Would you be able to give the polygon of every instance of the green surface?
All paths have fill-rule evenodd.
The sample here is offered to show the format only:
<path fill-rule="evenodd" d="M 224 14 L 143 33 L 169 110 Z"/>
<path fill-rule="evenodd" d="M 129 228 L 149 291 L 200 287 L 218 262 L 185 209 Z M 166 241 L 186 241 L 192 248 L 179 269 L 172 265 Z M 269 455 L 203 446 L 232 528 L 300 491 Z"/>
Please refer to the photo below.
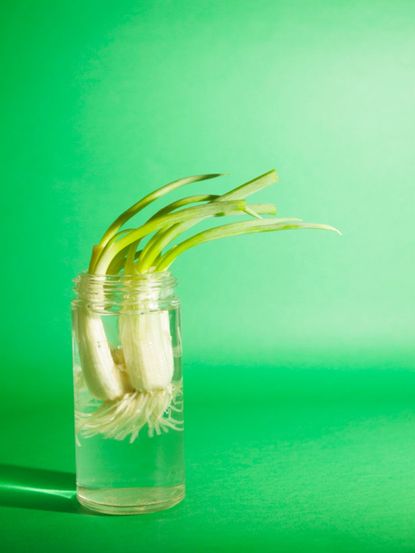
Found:
<path fill-rule="evenodd" d="M 414 552 L 415 482 L 413 471 L 415 448 L 414 429 L 415 374 L 407 371 L 362 371 L 315 370 L 312 379 L 306 371 L 279 370 L 278 384 L 265 402 L 259 399 L 263 389 L 259 380 L 253 387 L 243 378 L 240 397 L 228 406 L 195 403 L 199 386 L 198 378 L 190 371 L 208 373 L 219 380 L 224 369 L 188 366 L 187 393 L 189 398 L 186 415 L 187 496 L 184 502 L 170 511 L 149 515 L 115 518 L 84 514 L 73 499 L 74 484 L 71 415 L 69 407 L 61 405 L 49 406 L 54 415 L 26 411 L 8 421 L 2 436 L 8 447 L 2 457 L 0 496 L 2 539 L 6 551 L 28 551 L 28 543 L 36 543 L 36 549 L 86 552 L 96 550 L 133 552 L 137 551 L 208 552 L 224 551 L 343 552 Z M 275 375 L 265 372 L 264 384 L 276 383 Z M 33 486 L 47 491 L 30 491 Z M 31 468 L 18 470 L 15 465 Z"/>
<path fill-rule="evenodd" d="M 4 482 L 36 487 L 56 484 L 70 491 L 73 457 L 69 302 L 72 278 L 86 267 L 91 245 L 119 212 L 148 191 L 174 178 L 209 171 L 229 172 L 222 181 L 194 185 L 191 193 L 218 193 L 275 166 L 282 181 L 258 199 L 277 202 L 281 215 L 338 225 L 344 236 L 311 232 L 245 237 L 206 245 L 185 254 L 175 266 L 183 308 L 187 419 L 188 498 L 173 511 L 144 518 L 113 519 L 81 515 L 66 498 L 1 488 L 1 539 L 10 551 L 24 551 L 31 542 L 39 548 L 84 551 L 100 545 L 128 551 L 145 550 L 238 550 L 323 551 L 415 551 L 415 513 L 413 415 L 415 314 L 413 213 L 415 172 L 413 149 L 415 121 L 413 60 L 415 3 L 404 0 L 299 1 L 278 0 L 176 1 L 18 0 L 1 3 L 2 88 L 0 92 L 3 245 L 1 410 L 4 414 L 0 460 Z"/>

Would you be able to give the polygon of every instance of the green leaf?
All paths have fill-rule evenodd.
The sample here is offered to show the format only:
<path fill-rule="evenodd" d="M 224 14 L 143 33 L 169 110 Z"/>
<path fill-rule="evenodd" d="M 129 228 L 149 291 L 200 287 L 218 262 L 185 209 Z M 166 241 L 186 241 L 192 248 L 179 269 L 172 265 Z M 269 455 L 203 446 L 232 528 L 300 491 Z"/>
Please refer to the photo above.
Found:
<path fill-rule="evenodd" d="M 227 224 L 201 232 L 175 246 L 160 258 L 155 271 L 163 271 L 168 269 L 178 255 L 193 247 L 197 246 L 203 243 L 219 239 L 252 233 L 299 229 L 309 229 L 328 230 L 340 233 L 336 228 L 328 225 L 309 223 L 303 223 L 300 219 L 292 218 L 285 218 L 283 219 L 274 218 Z"/>
<path fill-rule="evenodd" d="M 118 235 L 113 236 L 104 248 L 92 271 L 96 274 L 105 274 L 113 258 L 121 251 L 150 233 L 157 231 L 164 227 L 181 222 L 210 215 L 227 215 L 233 213 L 239 213 L 244 210 L 246 205 L 243 200 L 236 200 L 225 202 L 211 202 L 205 205 L 191 207 L 175 212 L 160 216 L 148 222 L 118 239 Z"/>
<path fill-rule="evenodd" d="M 210 194 L 202 194 L 198 195 L 195 195 L 182 198 L 171 203 L 161 209 L 149 219 L 149 221 L 153 220 L 159 216 L 164 215 L 184 206 L 194 203 L 213 201 L 217 200 L 221 196 Z"/>
<path fill-rule="evenodd" d="M 152 192 L 147 195 L 134 204 L 120 215 L 108 228 L 101 239 L 98 245 L 94 246 L 89 268 L 89 272 L 93 272 L 98 262 L 99 257 L 109 242 L 119 231 L 123 224 L 151 203 L 169 193 L 183 186 L 197 182 L 223 176 L 219 173 L 208 174 L 185 177 L 171 182 Z"/>
<path fill-rule="evenodd" d="M 205 219 L 195 219 L 190 222 L 179 223 L 170 229 L 159 231 L 150 241 L 143 250 L 138 266 L 138 271 L 143 272 L 149 270 L 164 248 L 165 248 L 178 236 Z M 222 195 L 217 197 L 217 201 L 225 201 L 243 199 L 277 182 L 278 178 L 276 171 L 273 169 L 241 185 Z M 246 213 L 260 220 L 261 218 L 260 214 L 253 209 L 252 206 L 248 206 L 244 209 Z M 266 210 L 262 213 L 273 214 L 277 213 L 274 206 L 268 211 Z"/>
<path fill-rule="evenodd" d="M 204 194 L 202 195 L 194 195 L 179 199 L 167 205 L 154 214 L 147 222 L 155 220 L 159 216 L 167 214 L 181 207 L 183 207 L 192 203 L 196 203 L 215 200 L 220 197 L 217 195 Z M 127 273 L 133 274 L 135 270 L 136 250 L 141 240 L 138 240 L 130 245 L 126 256 L 125 254 L 126 262 L 125 269 Z M 160 229 L 152 238 L 143 250 L 140 260 L 148 249 L 151 242 L 154 241 L 157 236 L 162 234 L 164 231 Z"/>
<path fill-rule="evenodd" d="M 264 188 L 265 188 L 277 182 L 278 180 L 278 176 L 274 168 L 269 171 L 237 187 L 226 193 L 221 196 L 221 200 L 231 200 L 244 199 Z"/>
<path fill-rule="evenodd" d="M 145 272 L 151 269 L 155 261 L 159 256 L 164 248 L 165 248 L 177 237 L 184 232 L 202 221 L 216 216 L 216 214 L 211 215 L 207 215 L 177 224 L 161 230 L 151 239 L 144 249 L 140 258 L 137 268 L 139 272 Z M 232 215 L 241 215 L 249 211 L 258 214 L 275 214 L 277 208 L 272 204 L 252 204 L 247 206 L 239 212 Z"/>

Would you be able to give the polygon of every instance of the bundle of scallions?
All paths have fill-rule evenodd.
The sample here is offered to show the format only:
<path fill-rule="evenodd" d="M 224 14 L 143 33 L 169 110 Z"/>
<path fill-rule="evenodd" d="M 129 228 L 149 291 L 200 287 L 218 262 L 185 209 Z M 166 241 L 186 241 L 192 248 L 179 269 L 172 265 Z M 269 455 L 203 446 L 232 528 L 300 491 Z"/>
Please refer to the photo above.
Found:
<path fill-rule="evenodd" d="M 97 403 L 96 410 L 77 414 L 77 429 L 86 437 L 95 435 L 122 440 L 127 437 L 133 442 L 143 427 L 147 427 L 149 435 L 158 434 L 164 431 L 181 429 L 181 422 L 175 419 L 175 399 L 180 391 L 173 382 L 174 360 L 168 313 L 164 310 L 131 313 L 133 306 L 128 305 L 128 315 L 119 317 L 119 337 L 122 351 L 111 349 L 101 317 L 86 306 L 77 313 L 75 328 L 83 380 L 89 392 Z M 169 183 L 142 198 L 119 216 L 108 228 L 97 245 L 93 247 L 88 273 L 95 276 L 115 275 L 136 276 L 167 271 L 178 256 L 189 249 L 209 241 L 245 234 L 300 229 L 316 229 L 339 232 L 332 226 L 305 222 L 297 218 L 277 218 L 275 205 L 267 203 L 248 203 L 246 199 L 253 194 L 277 182 L 277 173 L 272 170 L 221 195 L 211 194 L 199 194 L 186 196 L 165 206 L 142 224 L 134 228 L 123 229 L 126 222 L 151 203 L 182 187 L 222 176 L 218 173 L 186 177 Z M 218 226 L 188 235 L 183 239 L 183 234 L 203 221 L 223 216 L 244 216 L 249 219 Z"/>

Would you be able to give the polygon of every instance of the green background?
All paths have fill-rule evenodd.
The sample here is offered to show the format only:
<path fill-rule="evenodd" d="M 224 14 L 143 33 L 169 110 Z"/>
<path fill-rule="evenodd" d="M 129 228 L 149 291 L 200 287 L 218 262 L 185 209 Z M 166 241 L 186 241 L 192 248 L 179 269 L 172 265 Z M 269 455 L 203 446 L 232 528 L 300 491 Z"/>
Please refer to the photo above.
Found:
<path fill-rule="evenodd" d="M 2 199 L 3 250 L 1 411 L 3 415 L 1 509 L 3 542 L 11 552 L 35 546 L 79 552 L 101 547 L 134 551 L 242 551 L 415 551 L 414 413 L 415 385 L 414 234 L 415 130 L 415 4 L 411 1 L 354 0 L 348 1 L 292 0 L 58 1 L 11 0 L 2 2 L 1 56 Z M 191 191 L 219 193 L 273 167 L 280 173 L 280 183 L 259 198 L 277 202 L 280 214 L 333 224 L 343 230 L 343 237 L 308 231 L 245 237 L 206 245 L 185 254 L 175 265 L 182 307 L 187 413 L 188 497 L 183 504 L 160 515 L 115 519 L 82 514 L 72 500 L 74 463 L 73 459 L 70 324 L 71 279 L 86 267 L 92 244 L 116 215 L 143 194 L 177 177 L 220 170 L 230 174 L 219 181 L 195 184 Z M 64 494 L 39 493 L 31 488 L 67 490 Z"/>

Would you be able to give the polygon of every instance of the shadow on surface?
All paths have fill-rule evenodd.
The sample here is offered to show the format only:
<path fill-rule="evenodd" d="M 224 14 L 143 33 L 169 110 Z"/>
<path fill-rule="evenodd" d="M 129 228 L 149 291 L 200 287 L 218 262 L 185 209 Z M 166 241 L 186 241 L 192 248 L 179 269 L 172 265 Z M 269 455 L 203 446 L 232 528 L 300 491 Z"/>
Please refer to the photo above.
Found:
<path fill-rule="evenodd" d="M 75 495 L 75 474 L 69 473 L 10 465 L 0 464 L 0 506 L 35 509 L 60 512 L 77 513 L 82 512 Z"/>

